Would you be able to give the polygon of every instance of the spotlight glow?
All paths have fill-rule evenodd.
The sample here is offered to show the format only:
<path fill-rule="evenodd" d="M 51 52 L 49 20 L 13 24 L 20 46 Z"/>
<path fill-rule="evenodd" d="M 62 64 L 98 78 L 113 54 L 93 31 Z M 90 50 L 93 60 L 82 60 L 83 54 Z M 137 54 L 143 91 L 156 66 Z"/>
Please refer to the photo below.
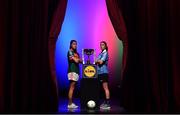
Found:
<path fill-rule="evenodd" d="M 69 83 L 67 77 L 67 54 L 69 47 L 70 40 L 74 39 L 77 40 L 78 44 L 78 51 L 81 56 L 81 52 L 82 48 L 93 48 L 96 50 L 96 54 L 100 53 L 100 45 L 99 45 L 102 40 L 107 42 L 109 49 L 109 66 L 110 84 L 115 84 L 120 81 L 120 74 L 122 55 L 122 43 L 117 37 L 110 20 L 108 14 L 106 6 L 105 0 L 68 0 L 67 8 L 65 18 L 62 27 L 62 29 L 58 37 L 58 39 L 56 45 L 56 52 L 55 50 L 56 56 L 55 55 L 56 65 L 56 71 L 58 83 L 60 88 L 66 89 L 67 88 Z"/>

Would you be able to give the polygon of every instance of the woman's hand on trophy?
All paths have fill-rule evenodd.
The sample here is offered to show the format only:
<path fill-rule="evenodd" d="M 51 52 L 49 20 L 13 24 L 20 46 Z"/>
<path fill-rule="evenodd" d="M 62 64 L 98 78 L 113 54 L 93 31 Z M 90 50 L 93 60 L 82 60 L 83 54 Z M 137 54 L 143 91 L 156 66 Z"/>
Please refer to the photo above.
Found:
<path fill-rule="evenodd" d="M 82 59 L 79 58 L 79 63 L 82 63 L 83 62 Z"/>
<path fill-rule="evenodd" d="M 95 60 L 95 64 L 98 65 L 98 60 Z"/>

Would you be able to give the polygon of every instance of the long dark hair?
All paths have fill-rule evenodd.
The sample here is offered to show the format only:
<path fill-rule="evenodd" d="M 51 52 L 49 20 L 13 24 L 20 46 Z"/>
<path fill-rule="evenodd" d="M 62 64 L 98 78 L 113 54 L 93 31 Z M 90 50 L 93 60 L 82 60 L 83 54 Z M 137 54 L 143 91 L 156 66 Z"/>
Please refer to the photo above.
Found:
<path fill-rule="evenodd" d="M 72 49 L 72 43 L 74 42 L 78 43 L 77 42 L 76 40 L 72 40 L 71 39 L 69 48 Z M 77 49 L 73 49 L 75 53 L 77 53 Z"/>
<path fill-rule="evenodd" d="M 100 43 L 104 43 L 106 48 L 105 48 L 108 52 L 108 46 L 106 42 L 105 41 L 101 41 Z"/>

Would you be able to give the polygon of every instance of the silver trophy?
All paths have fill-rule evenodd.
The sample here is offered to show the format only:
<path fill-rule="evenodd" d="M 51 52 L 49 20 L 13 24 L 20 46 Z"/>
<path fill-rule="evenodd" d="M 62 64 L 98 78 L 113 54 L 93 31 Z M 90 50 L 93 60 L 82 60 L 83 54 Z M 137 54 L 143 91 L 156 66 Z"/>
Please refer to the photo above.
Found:
<path fill-rule="evenodd" d="M 95 63 L 96 59 L 96 54 L 94 49 L 82 49 L 82 54 L 83 68 L 83 78 L 97 78 L 97 67 Z"/>
<path fill-rule="evenodd" d="M 95 64 L 96 58 L 96 54 L 94 49 L 82 49 L 82 58 L 83 64 L 91 64 Z M 90 56 L 93 55 L 93 59 L 92 63 L 91 63 Z M 85 59 L 85 55 L 87 55 L 87 58 L 85 62 Z"/>

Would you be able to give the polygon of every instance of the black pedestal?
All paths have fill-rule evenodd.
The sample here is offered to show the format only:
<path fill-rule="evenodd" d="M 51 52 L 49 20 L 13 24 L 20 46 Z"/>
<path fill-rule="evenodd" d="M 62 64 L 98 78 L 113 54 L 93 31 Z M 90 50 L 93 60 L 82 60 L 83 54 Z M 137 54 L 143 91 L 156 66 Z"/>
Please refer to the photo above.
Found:
<path fill-rule="evenodd" d="M 87 103 L 90 99 L 91 100 L 95 101 L 96 105 L 97 106 L 93 109 L 95 109 L 99 108 L 99 82 L 97 78 L 82 78 L 81 81 L 81 100 L 80 98 L 81 104 L 81 109 L 85 109 L 89 108 L 87 107 Z"/>

